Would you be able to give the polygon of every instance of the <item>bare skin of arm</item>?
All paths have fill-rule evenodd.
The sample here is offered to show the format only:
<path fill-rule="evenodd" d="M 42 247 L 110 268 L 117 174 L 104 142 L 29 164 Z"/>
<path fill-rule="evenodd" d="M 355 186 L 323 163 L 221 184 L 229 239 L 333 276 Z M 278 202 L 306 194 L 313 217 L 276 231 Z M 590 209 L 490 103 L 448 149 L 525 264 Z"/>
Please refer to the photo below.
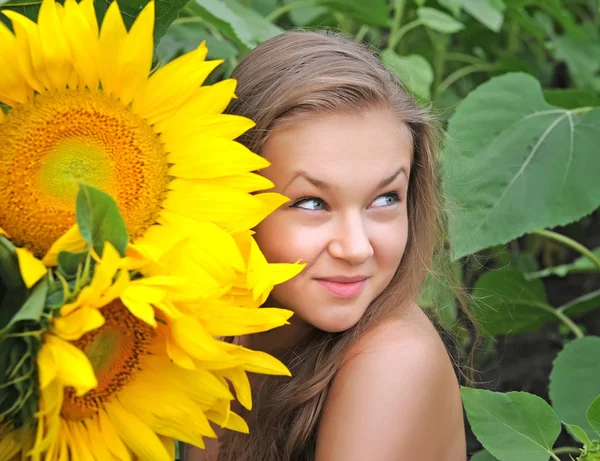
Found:
<path fill-rule="evenodd" d="M 368 459 L 383 461 L 419 460 L 424 461 L 466 461 L 466 451 L 462 409 L 458 383 L 446 349 L 430 321 L 418 307 L 414 306 L 401 320 L 390 321 L 375 328 L 352 349 L 351 355 L 332 383 L 318 429 L 316 456 L 315 461 L 362 461 Z"/>

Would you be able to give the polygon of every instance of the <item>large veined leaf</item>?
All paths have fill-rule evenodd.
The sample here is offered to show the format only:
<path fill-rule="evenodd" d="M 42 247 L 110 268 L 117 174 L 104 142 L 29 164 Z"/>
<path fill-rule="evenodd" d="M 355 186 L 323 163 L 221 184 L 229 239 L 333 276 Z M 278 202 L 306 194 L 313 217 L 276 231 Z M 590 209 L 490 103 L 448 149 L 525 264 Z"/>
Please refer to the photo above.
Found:
<path fill-rule="evenodd" d="M 468 419 L 474 434 L 488 452 L 500 461 L 547 461 L 552 451 L 553 445 L 561 431 L 561 424 L 554 410 L 540 397 L 523 392 L 510 392 L 505 394 L 480 389 L 462 388 L 461 393 Z"/>
<path fill-rule="evenodd" d="M 243 18 L 255 38 L 259 43 L 282 33 L 284 30 L 273 24 L 260 14 L 254 10 L 245 6 L 236 0 L 225 0 L 225 2 L 234 13 Z"/>
<path fill-rule="evenodd" d="M 575 221 L 595 210 L 600 204 L 600 182 L 597 175 L 600 170 L 600 156 L 597 151 L 600 140 L 600 108 L 581 113 L 552 106 L 545 101 L 538 80 L 526 74 L 510 73 L 490 80 L 471 92 L 459 106 L 449 122 L 447 143 L 443 155 L 445 177 L 445 191 L 450 203 L 450 232 L 457 258 L 497 244 L 505 243 L 526 233 L 541 228 L 550 228 Z"/>
<path fill-rule="evenodd" d="M 490 453 L 486 450 L 482 450 L 477 452 L 470 458 L 470 461 L 497 461 L 497 458 L 496 458 Z"/>
<path fill-rule="evenodd" d="M 179 12 L 188 2 L 188 0 L 155 0 L 155 20 L 154 39 L 156 44 L 165 33 L 170 24 L 178 17 Z M 0 7 L 5 7 L 16 11 L 24 15 L 33 20 L 36 20 L 42 0 L 0 0 Z M 125 24 L 129 28 L 137 16 L 149 0 L 119 0 L 118 2 Z M 101 21 L 112 0 L 94 0 L 94 4 L 99 21 Z M 6 18 L 0 14 L 0 18 L 7 23 Z"/>
<path fill-rule="evenodd" d="M 433 83 L 434 75 L 432 67 L 424 57 L 415 54 L 407 56 L 400 56 L 390 49 L 386 49 L 381 53 L 380 58 L 386 67 L 399 78 L 412 94 L 423 100 L 428 101 L 430 97 L 431 84 Z"/>
<path fill-rule="evenodd" d="M 552 307 L 547 304 L 543 285 L 539 279 L 526 281 L 521 272 L 515 269 L 504 269 L 506 270 L 490 271 L 482 275 L 477 282 L 472 294 L 473 303 L 472 311 L 482 328 L 492 336 L 514 334 L 537 330 L 542 324 L 556 319 L 552 312 Z"/>
<path fill-rule="evenodd" d="M 597 361 L 600 356 L 600 338 L 591 336 L 577 339 L 567 344 L 554 361 L 553 368 L 550 377 L 549 394 L 553 407 L 563 421 L 579 426 L 587 433 L 590 439 L 594 439 L 598 436 L 586 418 L 586 413 L 591 404 L 600 392 L 600 368 Z"/>
<path fill-rule="evenodd" d="M 217 0 L 195 0 L 188 6 L 205 21 L 214 26 L 221 32 L 239 45 L 248 49 L 252 49 L 258 42 L 249 27 L 246 21 L 238 15 L 224 2 Z"/>

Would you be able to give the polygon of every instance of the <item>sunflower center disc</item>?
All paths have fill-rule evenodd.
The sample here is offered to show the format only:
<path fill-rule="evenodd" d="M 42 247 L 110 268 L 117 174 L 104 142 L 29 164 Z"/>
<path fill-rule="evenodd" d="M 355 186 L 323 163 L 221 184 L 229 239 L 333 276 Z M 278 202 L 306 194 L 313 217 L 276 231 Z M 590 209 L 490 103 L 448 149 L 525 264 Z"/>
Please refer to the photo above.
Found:
<path fill-rule="evenodd" d="M 156 133 L 144 120 L 109 95 L 84 89 L 69 89 L 39 94 L 25 104 L 12 108 L 0 126 L 0 194 L 0 225 L 11 237 L 17 246 L 25 246 L 39 256 L 44 255 L 53 242 L 75 223 L 75 200 L 79 181 L 100 188 L 111 195 L 116 201 L 132 238 L 138 237 L 155 222 L 168 189 L 169 182 L 167 157 Z"/>
<path fill-rule="evenodd" d="M 141 358 L 149 353 L 152 341 L 156 333 L 154 329 L 132 315 L 119 299 L 102 308 L 101 312 L 105 319 L 105 323 L 102 327 L 83 336 L 73 344 L 85 352 L 91 363 L 98 381 L 98 386 L 81 397 L 76 396 L 73 388 L 66 388 L 62 410 L 62 414 L 66 419 L 79 420 L 94 415 L 102 404 L 107 402 L 125 386 L 130 382 L 135 373 L 139 370 Z"/>

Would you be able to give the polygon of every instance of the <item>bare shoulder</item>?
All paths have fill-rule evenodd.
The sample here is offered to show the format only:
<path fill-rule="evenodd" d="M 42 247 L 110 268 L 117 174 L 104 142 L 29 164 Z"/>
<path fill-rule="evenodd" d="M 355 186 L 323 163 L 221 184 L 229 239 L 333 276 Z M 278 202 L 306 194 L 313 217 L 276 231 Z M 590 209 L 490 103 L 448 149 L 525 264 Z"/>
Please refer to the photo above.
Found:
<path fill-rule="evenodd" d="M 415 305 L 407 314 L 400 318 L 385 322 L 365 334 L 348 352 L 345 362 L 332 383 L 319 424 L 317 443 L 317 461 L 373 459 L 384 461 L 418 459 L 424 461 L 464 461 L 466 457 L 462 409 L 458 383 L 449 357 L 442 341 L 429 318 Z"/>

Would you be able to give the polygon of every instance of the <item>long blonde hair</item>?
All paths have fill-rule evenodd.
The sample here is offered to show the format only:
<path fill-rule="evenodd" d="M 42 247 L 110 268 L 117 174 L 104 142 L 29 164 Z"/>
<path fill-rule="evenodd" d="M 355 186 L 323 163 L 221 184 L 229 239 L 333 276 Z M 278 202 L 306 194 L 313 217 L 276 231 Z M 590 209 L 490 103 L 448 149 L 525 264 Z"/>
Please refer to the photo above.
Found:
<path fill-rule="evenodd" d="M 439 139 L 439 130 L 428 110 L 418 105 L 398 80 L 391 75 L 369 49 L 339 35 L 327 32 L 293 32 L 285 33 L 264 42 L 248 54 L 231 76 L 238 80 L 237 97 L 227 109 L 228 113 L 250 117 L 257 125 L 238 140 L 258 154 L 274 130 L 308 115 L 326 112 L 350 113 L 379 108 L 390 110 L 408 127 L 413 139 L 413 158 L 408 191 L 408 240 L 402 260 L 390 284 L 372 303 L 356 326 L 346 331 L 334 334 L 316 330 L 293 348 L 282 352 L 280 357 L 292 372 L 293 378 L 270 378 L 263 380 L 256 389 L 254 409 L 245 415 L 250 427 L 250 435 L 227 433 L 220 443 L 219 461 L 307 461 L 314 458 L 317 425 L 329 387 L 341 364 L 345 353 L 361 334 L 414 300 L 427 275 L 435 252 L 444 242 L 444 221 L 439 172 L 435 155 Z"/>

